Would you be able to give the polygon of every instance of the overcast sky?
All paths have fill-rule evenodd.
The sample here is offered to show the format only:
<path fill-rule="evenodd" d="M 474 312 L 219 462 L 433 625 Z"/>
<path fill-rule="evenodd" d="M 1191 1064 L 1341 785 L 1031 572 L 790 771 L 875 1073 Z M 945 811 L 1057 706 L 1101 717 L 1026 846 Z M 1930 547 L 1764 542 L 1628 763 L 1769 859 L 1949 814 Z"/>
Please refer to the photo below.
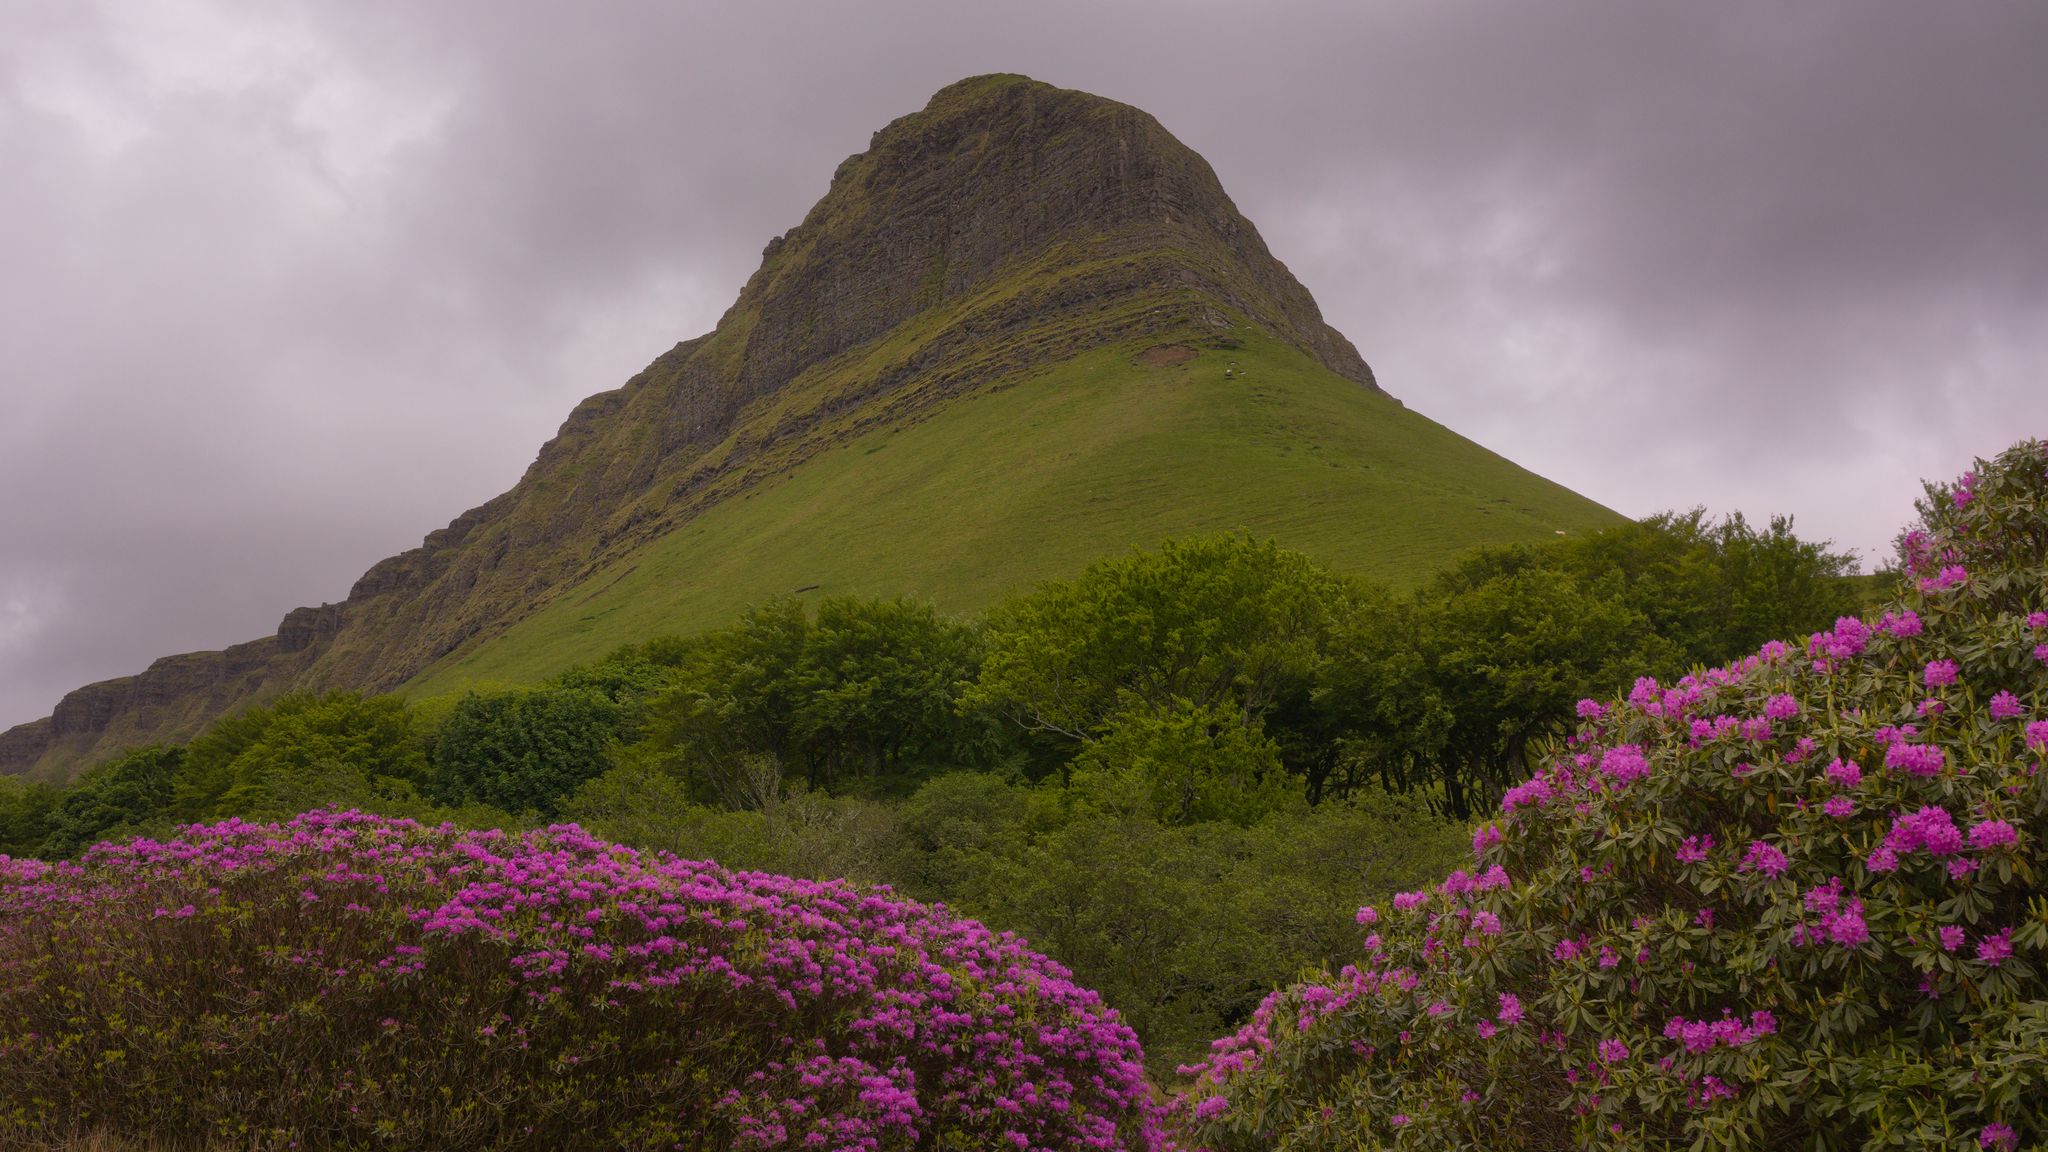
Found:
<path fill-rule="evenodd" d="M 1630 515 L 1683 506 L 1797 515 L 1800 530 L 1880 558 L 1926 476 L 1948 476 L 2048 421 L 2048 3 L 1445 3 L 1039 0 L 1028 3 L 625 3 L 0 0 L 0 725 L 34 718 L 76 685 L 268 633 L 291 606 L 340 599 L 364 568 L 511 485 L 578 398 L 616 385 L 674 342 L 707 331 L 756 265 L 765 241 L 802 219 L 840 160 L 952 79 L 1013 70 L 1142 106 L 1212 162 L 1229 192 L 1397 397 L 1490 448 Z"/>

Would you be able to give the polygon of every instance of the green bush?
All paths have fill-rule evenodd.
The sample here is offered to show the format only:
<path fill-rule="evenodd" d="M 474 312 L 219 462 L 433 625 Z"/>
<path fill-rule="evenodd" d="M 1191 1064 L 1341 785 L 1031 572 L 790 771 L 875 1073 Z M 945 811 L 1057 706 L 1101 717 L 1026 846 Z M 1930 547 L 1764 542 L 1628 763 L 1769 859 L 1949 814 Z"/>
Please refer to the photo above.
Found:
<path fill-rule="evenodd" d="M 537 688 L 465 694 L 442 723 L 432 744 L 430 787 L 437 799 L 450 804 L 477 802 L 510 811 L 555 815 L 561 802 L 585 782 L 609 768 L 608 753 L 620 731 L 622 707 L 609 696 L 588 688 Z"/>

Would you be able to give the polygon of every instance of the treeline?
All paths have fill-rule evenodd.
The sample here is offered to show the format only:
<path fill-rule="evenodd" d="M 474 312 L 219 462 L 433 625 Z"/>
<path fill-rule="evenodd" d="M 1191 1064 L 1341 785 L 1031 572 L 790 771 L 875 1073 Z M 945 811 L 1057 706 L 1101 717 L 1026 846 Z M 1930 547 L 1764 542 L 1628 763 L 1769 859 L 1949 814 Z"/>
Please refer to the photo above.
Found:
<path fill-rule="evenodd" d="M 751 810 L 785 787 L 867 796 L 905 796 L 931 774 L 962 767 L 1065 788 L 1172 825 L 1225 819 L 1245 826 L 1298 798 L 1313 805 L 1372 786 L 1423 796 L 1458 819 L 1491 806 L 1502 788 L 1524 776 L 1530 741 L 1568 721 L 1573 703 L 1643 672 L 1668 677 L 1826 626 L 1863 602 L 1851 559 L 1798 539 L 1785 519 L 1758 530 L 1738 516 L 1715 522 L 1696 510 L 1554 543 L 1480 550 L 1405 595 L 1336 576 L 1301 555 L 1241 536 L 1199 537 L 1093 565 L 1074 580 L 1048 583 L 967 622 L 907 600 L 769 601 L 724 630 L 633 645 L 535 687 L 491 689 L 415 707 L 395 697 L 293 695 L 220 721 L 186 746 L 141 749 L 89 771 L 65 791 L 12 782 L 0 796 L 0 851 L 62 856 L 103 835 L 225 815 L 285 816 L 317 803 L 552 818 L 584 782 L 615 766 L 659 767 L 693 804 Z"/>
<path fill-rule="evenodd" d="M 292 695 L 222 720 L 187 745 L 136 749 L 63 788 L 0 780 L 0 853 L 65 857 L 98 840 L 231 816 L 282 817 L 326 805 L 489 827 L 575 820 L 623 842 L 775 872 L 884 882 L 1025 934 L 1129 1014 L 1162 1069 L 1237 1023 L 1270 987 L 1351 950 L 1358 903 L 1441 873 L 1462 848 L 1457 823 L 1525 775 L 1524 752 L 1586 696 L 1611 692 L 1644 669 L 1666 677 L 1823 627 L 1861 604 L 1851 560 L 1795 537 L 1788 522 L 1712 521 L 1696 511 L 1557 542 L 1480 551 L 1405 594 L 1338 577 L 1304 557 L 1242 536 L 1199 537 L 1101 563 L 962 621 L 906 600 L 770 601 L 720 631 L 635 645 L 542 684 L 414 704 L 395 697 Z"/>

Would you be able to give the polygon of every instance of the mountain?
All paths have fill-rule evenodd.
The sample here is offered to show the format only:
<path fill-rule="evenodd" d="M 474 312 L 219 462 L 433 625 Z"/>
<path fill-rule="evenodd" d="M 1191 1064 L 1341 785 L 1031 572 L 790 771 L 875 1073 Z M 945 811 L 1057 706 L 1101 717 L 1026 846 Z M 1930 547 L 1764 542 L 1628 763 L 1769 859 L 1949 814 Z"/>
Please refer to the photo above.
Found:
<path fill-rule="evenodd" d="M 292 610 L 273 635 L 218 651 L 165 657 L 140 674 L 76 689 L 48 717 L 0 734 L 0 771 L 58 776 L 131 744 L 187 737 L 230 708 L 297 688 L 440 692 L 482 679 L 532 679 L 646 634 L 719 624 L 743 604 L 788 591 L 914 593 L 963 611 L 1101 556 L 1186 531 L 1244 527 L 1341 568 L 1402 583 L 1465 547 L 1619 523 L 1618 516 L 1402 408 L 1230 201 L 1207 163 L 1139 109 L 1008 74 L 965 79 L 875 134 L 868 150 L 844 161 L 803 223 L 767 244 L 761 265 L 711 333 L 676 345 L 619 388 L 583 400 L 514 487 L 363 574 L 343 602 Z"/>

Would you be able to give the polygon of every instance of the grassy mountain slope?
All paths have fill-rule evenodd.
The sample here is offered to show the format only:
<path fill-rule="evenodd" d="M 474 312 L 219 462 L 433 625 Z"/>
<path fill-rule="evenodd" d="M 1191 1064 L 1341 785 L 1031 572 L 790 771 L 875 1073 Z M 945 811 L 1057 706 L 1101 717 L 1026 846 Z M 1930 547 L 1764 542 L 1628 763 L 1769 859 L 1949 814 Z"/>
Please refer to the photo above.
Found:
<path fill-rule="evenodd" d="M 1153 364 L 1138 346 L 1093 350 L 1000 391 L 959 402 L 915 426 L 872 430 L 774 483 L 727 502 L 595 575 L 502 635 L 430 668 L 406 690 L 432 696 L 480 682 L 535 680 L 637 638 L 722 625 L 749 602 L 806 588 L 813 594 L 922 594 L 949 610 L 970 611 L 1039 580 L 1070 575 L 1092 559 L 1192 531 L 1243 528 L 1313 555 L 1340 570 L 1396 584 L 1408 584 L 1462 549 L 1609 525 L 1620 517 L 1327 370 L 1283 343 L 1254 335 L 1236 350 L 1209 348 L 1179 364 Z"/>
<path fill-rule="evenodd" d="M 0 771 L 59 777 L 133 745 L 188 738 L 220 714 L 294 690 L 382 691 L 543 672 L 638 635 L 720 622 L 738 605 L 802 586 L 926 594 L 960 610 L 1101 555 L 1201 527 L 1246 527 L 1363 572 L 1393 574 L 1469 544 L 1518 538 L 1604 517 L 1605 513 L 1404 412 L 1228 198 L 1209 165 L 1142 110 L 1014 75 L 962 80 L 884 128 L 834 172 L 829 190 L 798 225 L 767 243 L 761 263 L 712 332 L 673 346 L 626 383 L 580 402 L 516 486 L 365 571 L 342 603 L 293 609 L 274 634 L 218 651 L 164 657 L 139 674 L 76 689 L 47 718 L 0 733 Z M 1255 342 L 1239 357 L 1253 378 L 1209 396 L 1225 365 L 1208 355 L 1184 371 L 1141 369 L 1130 358 L 1166 344 L 1212 349 L 1232 339 Z M 945 420 L 911 444 L 906 430 Z"/>

